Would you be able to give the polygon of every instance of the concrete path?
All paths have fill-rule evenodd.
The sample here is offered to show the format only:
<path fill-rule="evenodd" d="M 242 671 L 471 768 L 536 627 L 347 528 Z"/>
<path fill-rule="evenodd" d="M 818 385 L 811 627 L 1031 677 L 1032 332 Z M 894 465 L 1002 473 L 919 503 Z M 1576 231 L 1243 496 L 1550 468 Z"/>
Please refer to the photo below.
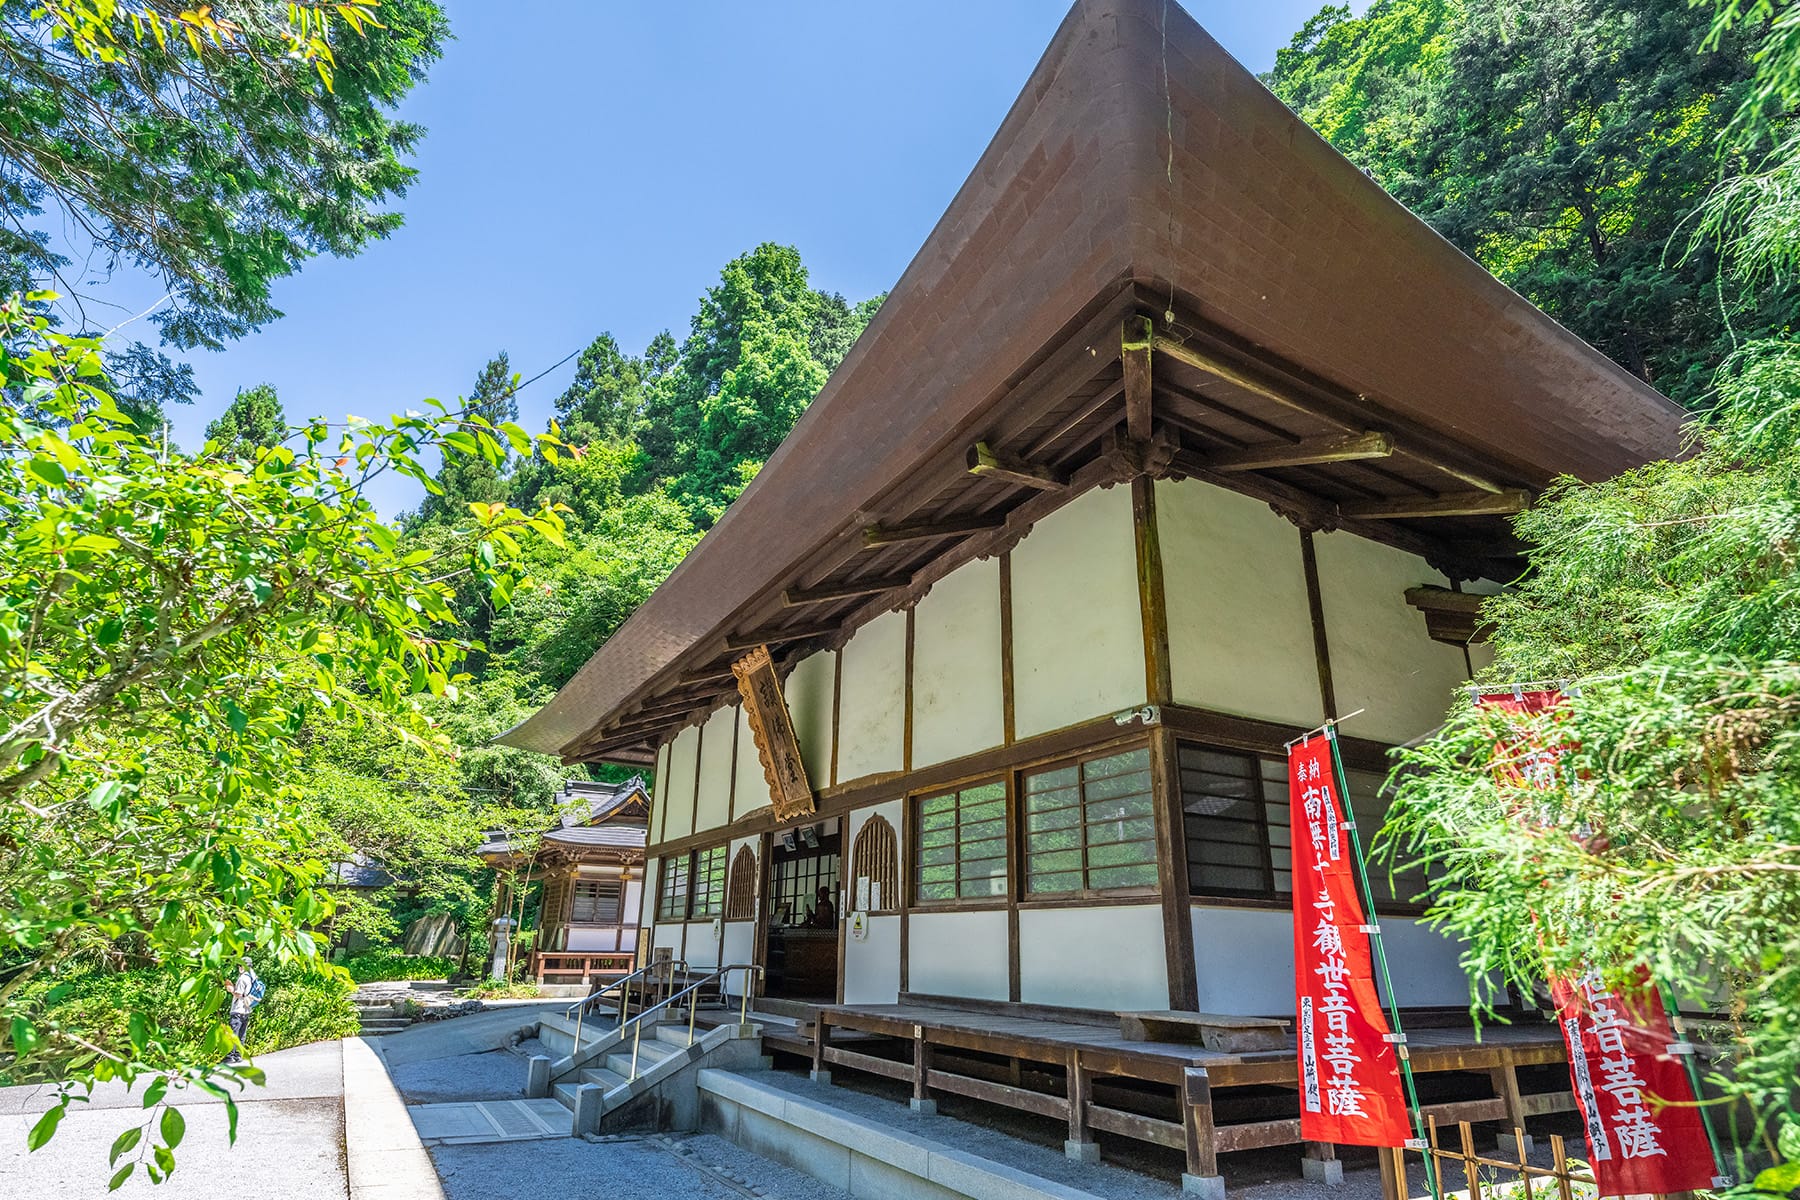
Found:
<path fill-rule="evenodd" d="M 177 1169 L 166 1184 L 155 1186 L 139 1171 L 114 1195 L 179 1200 L 214 1200 L 223 1195 L 243 1195 L 247 1187 L 271 1200 L 323 1200 L 350 1197 L 345 1169 L 344 1051 L 339 1042 L 325 1042 L 262 1056 L 257 1063 L 267 1073 L 267 1087 L 248 1088 L 239 1101 L 238 1137 L 235 1146 L 228 1141 L 226 1111 L 221 1100 L 193 1090 L 176 1096 L 188 1129 L 176 1155 Z M 115 1137 L 143 1119 L 141 1092 L 131 1094 L 121 1085 L 97 1086 L 91 1103 L 73 1105 L 52 1142 L 37 1153 L 26 1153 L 25 1135 L 55 1096 L 52 1087 L 0 1088 L 0 1196 L 92 1200 L 107 1196 L 107 1153 Z"/>
<path fill-rule="evenodd" d="M 555 1099 L 526 1099 L 522 1100 L 490 1100 L 412 1105 L 408 1110 L 420 1138 L 426 1146 L 479 1144 L 514 1141 L 528 1141 L 571 1137 L 571 1112 Z"/>

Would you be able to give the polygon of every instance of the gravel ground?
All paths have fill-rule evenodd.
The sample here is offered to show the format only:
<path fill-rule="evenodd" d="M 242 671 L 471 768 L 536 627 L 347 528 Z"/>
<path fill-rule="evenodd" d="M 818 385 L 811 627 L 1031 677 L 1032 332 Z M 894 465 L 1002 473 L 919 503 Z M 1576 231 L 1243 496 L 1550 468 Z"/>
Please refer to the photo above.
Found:
<path fill-rule="evenodd" d="M 526 1057 L 506 1048 L 486 1052 L 391 1065 L 389 1073 L 399 1091 L 409 1103 L 523 1098 L 527 1074 Z"/>
<path fill-rule="evenodd" d="M 781 1200 L 848 1200 L 848 1194 L 798 1172 L 753 1156 L 718 1138 L 704 1135 L 690 1138 L 622 1138 L 592 1142 L 575 1139 L 465 1146 L 441 1146 L 430 1149 L 448 1200 L 502 1200 L 547 1195 L 615 1200 L 668 1200 L 673 1196 L 702 1200 L 735 1200 L 759 1195 Z"/>

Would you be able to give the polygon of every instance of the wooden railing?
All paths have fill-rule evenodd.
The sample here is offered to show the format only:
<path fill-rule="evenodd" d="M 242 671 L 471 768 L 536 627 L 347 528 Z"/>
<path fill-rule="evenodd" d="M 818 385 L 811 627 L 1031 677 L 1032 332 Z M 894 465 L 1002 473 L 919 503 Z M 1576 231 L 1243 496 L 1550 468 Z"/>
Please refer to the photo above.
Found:
<path fill-rule="evenodd" d="M 597 979 L 627 975 L 635 968 L 635 951 L 551 951 L 534 953 L 532 961 L 532 973 L 537 982 L 548 984 L 591 984 Z"/>
<path fill-rule="evenodd" d="M 1470 1122 L 1458 1122 L 1458 1148 L 1441 1146 L 1436 1118 L 1427 1116 L 1429 1131 L 1426 1148 L 1414 1150 L 1384 1149 L 1378 1151 L 1384 1200 L 1410 1200 L 1404 1167 L 1410 1154 L 1421 1154 L 1436 1172 L 1439 1193 L 1465 1192 L 1470 1200 L 1482 1200 L 1494 1196 L 1540 1197 L 1544 1200 L 1590 1200 L 1598 1193 L 1594 1179 L 1583 1164 L 1568 1157 L 1562 1136 L 1551 1135 L 1549 1166 L 1532 1165 L 1525 1160 L 1523 1129 L 1513 1128 L 1514 1161 L 1476 1154 Z"/>

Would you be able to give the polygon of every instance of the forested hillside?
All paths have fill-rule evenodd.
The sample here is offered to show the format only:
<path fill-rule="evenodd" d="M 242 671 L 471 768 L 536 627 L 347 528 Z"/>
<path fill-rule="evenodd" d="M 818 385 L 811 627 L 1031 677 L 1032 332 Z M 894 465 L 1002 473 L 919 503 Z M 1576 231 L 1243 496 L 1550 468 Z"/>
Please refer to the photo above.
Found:
<path fill-rule="evenodd" d="M 562 544 L 542 539 L 525 547 L 529 581 L 502 596 L 465 588 L 456 605 L 472 636 L 486 647 L 468 658 L 469 682 L 423 704 L 457 754 L 454 760 L 418 754 L 403 740 L 322 724 L 313 728 L 309 794 L 347 844 L 380 860 L 399 876 L 422 886 L 417 902 L 358 906 L 338 920 L 377 939 L 391 937 L 414 912 L 447 911 L 479 926 L 487 882 L 469 853 L 482 826 L 543 812 L 565 770 L 536 755 L 485 744 L 547 700 L 658 585 L 752 478 L 865 328 L 882 297 L 856 302 L 814 289 L 797 249 L 765 243 L 727 264 L 679 339 L 665 330 L 635 355 L 601 332 L 581 354 L 573 383 L 554 400 L 554 425 L 566 449 L 491 462 L 476 456 L 449 460 L 434 477 L 439 488 L 402 520 L 408 541 L 428 548 L 451 541 L 471 519 L 470 504 L 504 504 L 532 512 L 546 504 L 566 506 Z M 464 403 L 496 425 L 518 419 L 517 378 L 503 350 L 478 372 Z M 246 393 L 207 435 L 226 436 L 259 420 L 269 396 L 261 389 Z"/>
<path fill-rule="evenodd" d="M 1800 298 L 1793 287 L 1747 286 L 1734 278 L 1715 241 L 1697 237 L 1693 213 L 1722 177 L 1741 175 L 1768 147 L 1725 137 L 1751 90 L 1757 26 L 1730 29 L 1709 43 L 1713 11 L 1678 0 L 1534 0 L 1502 6 L 1454 0 L 1376 0 L 1359 19 L 1343 5 L 1326 6 L 1302 27 L 1265 81 L 1325 138 L 1461 249 L 1629 371 L 1690 407 L 1704 404 L 1717 364 L 1738 344 L 1785 330 Z"/>

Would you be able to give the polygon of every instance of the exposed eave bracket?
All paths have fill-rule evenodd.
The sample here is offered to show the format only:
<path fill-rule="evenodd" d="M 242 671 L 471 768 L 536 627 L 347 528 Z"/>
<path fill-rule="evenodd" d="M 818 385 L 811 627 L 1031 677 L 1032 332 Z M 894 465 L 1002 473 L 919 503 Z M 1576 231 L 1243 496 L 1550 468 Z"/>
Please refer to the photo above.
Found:
<path fill-rule="evenodd" d="M 1260 444 L 1233 450 L 1213 452 L 1205 457 L 1211 469 L 1226 472 L 1251 471 L 1386 458 L 1395 452 L 1393 436 L 1384 432 L 1371 431 L 1306 439 L 1297 442 Z"/>
<path fill-rule="evenodd" d="M 1068 481 L 1065 475 L 1041 464 L 1031 463 L 994 450 L 985 442 L 975 442 L 966 453 L 967 465 L 970 473 L 984 478 L 1022 485 L 1042 490 L 1060 490 L 1067 486 Z"/>
<path fill-rule="evenodd" d="M 1390 498 L 1343 502 L 1338 505 L 1342 517 L 1364 519 L 1396 519 L 1467 516 L 1513 515 L 1523 511 L 1529 506 L 1531 495 L 1522 489 L 1508 489 L 1497 493 L 1475 492 L 1408 498 Z"/>

